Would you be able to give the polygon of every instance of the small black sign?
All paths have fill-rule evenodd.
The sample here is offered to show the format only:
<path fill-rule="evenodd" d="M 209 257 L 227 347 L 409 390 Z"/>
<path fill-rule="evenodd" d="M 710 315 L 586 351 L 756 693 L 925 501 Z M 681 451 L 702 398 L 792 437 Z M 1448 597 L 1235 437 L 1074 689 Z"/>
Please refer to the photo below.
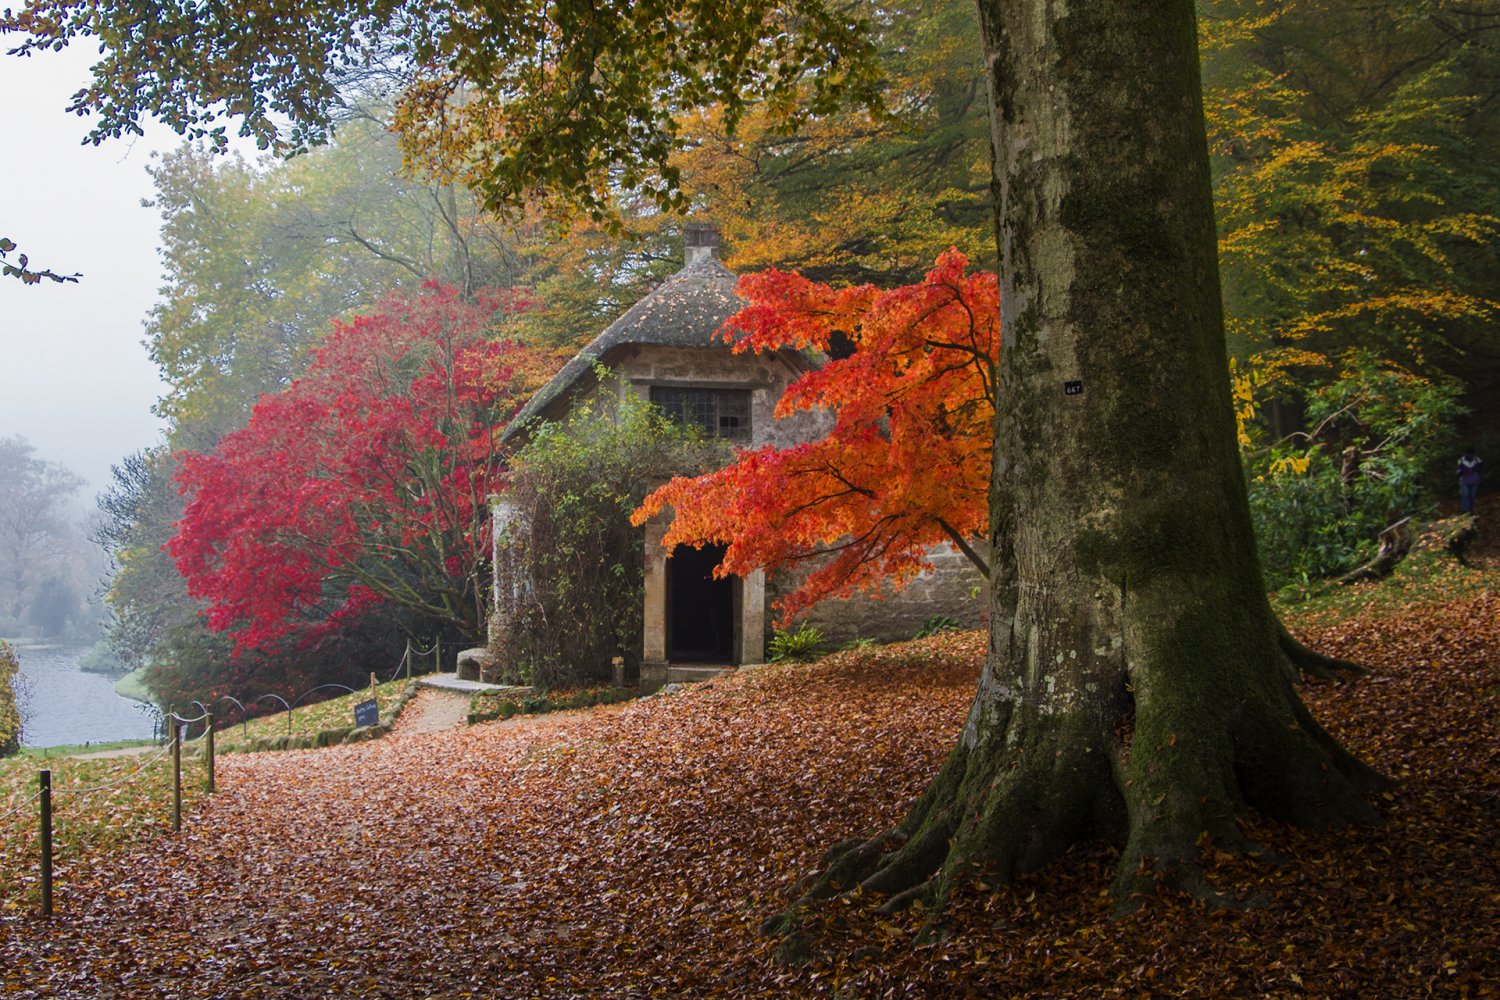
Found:
<path fill-rule="evenodd" d="M 356 704 L 354 708 L 355 723 L 357 727 L 367 727 L 377 725 L 379 721 L 379 711 L 378 702 L 374 699 L 369 699 Z"/>
<path fill-rule="evenodd" d="M 1082 394 L 1083 390 L 1083 384 L 1081 380 L 1072 380 L 1064 382 L 1065 395 L 1073 395 Z"/>

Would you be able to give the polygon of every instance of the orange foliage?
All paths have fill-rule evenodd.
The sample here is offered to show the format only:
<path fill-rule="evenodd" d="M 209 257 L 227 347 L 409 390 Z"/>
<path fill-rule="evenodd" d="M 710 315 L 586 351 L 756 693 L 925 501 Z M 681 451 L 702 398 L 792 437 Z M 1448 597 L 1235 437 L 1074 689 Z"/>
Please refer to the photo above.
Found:
<path fill-rule="evenodd" d="M 669 547 L 721 543 L 729 548 L 716 573 L 727 576 L 827 556 L 779 606 L 783 622 L 818 600 L 862 590 L 875 594 L 886 580 L 898 587 L 927 566 L 926 550 L 944 540 L 957 543 L 982 567 L 985 558 L 969 543 L 985 529 L 999 321 L 998 282 L 990 272 L 967 273 L 968 259 L 956 250 L 948 250 L 921 282 L 882 292 L 868 285 L 837 290 L 776 269 L 741 278 L 738 292 L 752 303 L 729 320 L 723 333 L 735 339 L 735 350 L 814 349 L 827 352 L 838 334 L 853 342 L 854 352 L 802 377 L 787 390 L 777 409 L 778 417 L 805 410 L 831 412 L 834 427 L 819 440 L 787 448 L 766 447 L 742 453 L 731 467 L 698 478 L 678 477 L 649 496 L 633 518 L 638 525 L 671 506 L 676 514 L 663 542 Z"/>

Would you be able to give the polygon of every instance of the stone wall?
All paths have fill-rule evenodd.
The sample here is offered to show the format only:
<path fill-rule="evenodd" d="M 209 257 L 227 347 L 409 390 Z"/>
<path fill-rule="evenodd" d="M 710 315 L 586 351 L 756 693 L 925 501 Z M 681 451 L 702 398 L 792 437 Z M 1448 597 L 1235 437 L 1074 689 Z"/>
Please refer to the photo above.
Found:
<path fill-rule="evenodd" d="M 895 591 L 887 587 L 882 598 L 860 595 L 844 600 L 825 600 L 813 606 L 798 622 L 805 621 L 819 628 L 829 646 L 837 646 L 862 637 L 884 642 L 910 638 L 932 618 L 942 616 L 953 618 L 965 627 L 979 627 L 987 604 L 984 578 L 962 552 L 947 544 L 933 548 L 928 555 L 933 568 L 910 581 L 905 588 Z M 807 571 L 770 574 L 767 583 L 767 605 L 795 589 L 796 583 Z M 768 615 L 768 622 L 777 616 L 773 608 Z"/>

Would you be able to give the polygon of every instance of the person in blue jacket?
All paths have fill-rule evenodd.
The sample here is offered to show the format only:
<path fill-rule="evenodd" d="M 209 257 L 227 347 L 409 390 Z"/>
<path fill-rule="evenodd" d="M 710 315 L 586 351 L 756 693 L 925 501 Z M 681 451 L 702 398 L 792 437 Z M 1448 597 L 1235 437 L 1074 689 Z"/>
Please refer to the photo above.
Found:
<path fill-rule="evenodd" d="M 1461 509 L 1463 513 L 1472 513 L 1480 484 L 1482 461 L 1477 454 L 1476 448 L 1471 444 L 1459 460 L 1457 472 L 1459 477 Z"/>

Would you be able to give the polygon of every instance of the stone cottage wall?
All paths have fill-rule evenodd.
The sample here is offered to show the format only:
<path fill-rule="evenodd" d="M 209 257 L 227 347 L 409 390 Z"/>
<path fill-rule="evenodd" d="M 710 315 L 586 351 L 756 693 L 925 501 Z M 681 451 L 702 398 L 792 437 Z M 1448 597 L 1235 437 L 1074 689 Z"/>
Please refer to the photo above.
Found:
<path fill-rule="evenodd" d="M 776 406 L 788 386 L 813 367 L 797 356 L 780 353 L 735 354 L 726 348 L 701 348 L 635 345 L 613 362 L 618 382 L 612 391 L 621 392 L 630 388 L 649 398 L 651 386 L 669 386 L 747 389 L 751 391 L 751 448 L 766 445 L 785 447 L 820 437 L 832 426 L 829 414 L 803 412 L 781 420 L 773 417 Z"/>
<path fill-rule="evenodd" d="M 847 599 L 821 601 L 796 621 L 811 623 L 822 632 L 826 643 L 834 647 L 862 637 L 884 642 L 910 638 L 931 619 L 943 615 L 954 619 L 965 627 L 978 627 L 987 602 L 984 578 L 961 552 L 947 544 L 933 548 L 928 555 L 933 568 L 912 580 L 898 592 L 887 587 L 882 598 L 860 595 Z M 769 574 L 767 585 L 768 623 L 778 617 L 772 603 L 791 592 L 809 570 Z"/>

